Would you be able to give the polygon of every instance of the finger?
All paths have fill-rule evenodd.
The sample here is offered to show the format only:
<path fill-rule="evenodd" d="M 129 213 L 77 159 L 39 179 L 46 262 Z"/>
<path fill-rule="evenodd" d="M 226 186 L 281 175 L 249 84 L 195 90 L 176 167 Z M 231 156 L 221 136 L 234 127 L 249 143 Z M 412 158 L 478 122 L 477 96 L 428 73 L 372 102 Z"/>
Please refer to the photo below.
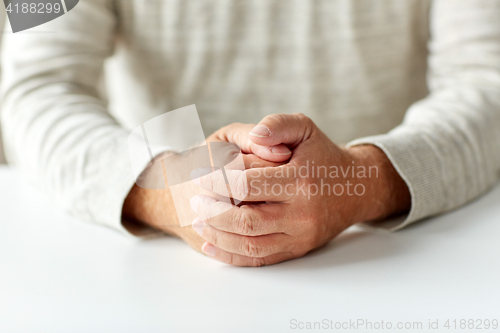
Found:
<path fill-rule="evenodd" d="M 197 178 L 193 179 L 195 183 L 206 190 L 222 196 L 227 196 L 230 189 L 232 197 L 240 201 L 285 201 L 290 199 L 295 193 L 295 185 L 290 170 L 295 173 L 289 166 L 281 166 L 277 167 L 261 168 L 249 169 L 244 171 L 238 170 L 218 170 Z"/>
<path fill-rule="evenodd" d="M 285 162 L 290 158 L 292 154 L 289 148 L 285 145 L 281 144 L 270 146 L 264 146 L 256 144 L 249 140 L 250 144 L 250 149 L 252 153 L 260 157 L 265 160 L 276 162 Z"/>
<path fill-rule="evenodd" d="M 213 218 L 220 215 L 239 207 L 235 206 L 230 203 L 224 201 L 220 201 L 208 196 L 201 195 L 197 195 L 190 199 L 190 204 L 193 211 L 198 214 L 201 219 L 205 221 Z"/>
<path fill-rule="evenodd" d="M 262 158 L 252 153 L 253 154 L 242 154 L 245 169 L 258 168 L 272 167 L 276 167 L 282 165 L 282 162 L 273 162 Z"/>
<path fill-rule="evenodd" d="M 244 236 L 219 230 L 207 224 L 199 218 L 195 218 L 192 224 L 193 229 L 204 239 L 218 248 L 225 251 L 250 257 L 266 257 L 273 254 L 292 251 L 291 250 L 294 246 L 294 238 L 289 235 L 281 233 L 257 236 Z"/>
<path fill-rule="evenodd" d="M 211 172 L 207 174 L 207 170 L 196 169 L 192 173 L 205 174 L 196 178 L 193 177 L 193 182 L 202 188 L 215 194 L 228 197 L 230 196 L 242 202 L 247 197 L 248 189 L 249 189 L 246 177 L 243 170 L 228 170 L 224 168 Z"/>
<path fill-rule="evenodd" d="M 282 162 L 275 162 L 264 159 L 254 154 L 243 154 L 236 144 L 225 142 L 218 142 L 214 143 L 212 142 L 209 146 L 211 149 L 212 157 L 212 161 L 214 168 L 224 167 L 231 170 L 242 170 L 253 168 L 274 167 L 282 165 Z M 201 176 L 201 174 L 196 176 Z M 212 172 L 213 170 L 208 171 Z"/>
<path fill-rule="evenodd" d="M 268 161 L 277 162 L 283 162 L 289 159 L 291 155 L 291 151 L 286 146 L 279 143 L 275 145 L 265 146 L 256 144 L 249 139 L 250 131 L 256 126 L 253 124 L 244 124 L 236 123 L 224 127 L 216 133 L 216 140 L 231 142 L 239 146 L 242 151 L 247 154 L 253 153 Z"/>
<path fill-rule="evenodd" d="M 262 146 L 273 146 L 283 144 L 294 147 L 309 137 L 315 128 L 314 123 L 307 117 L 302 114 L 273 114 L 266 117 L 253 128 L 249 134 L 249 139 L 256 144 Z M 256 153 L 259 157 L 261 155 Z"/>
<path fill-rule="evenodd" d="M 295 258 L 296 257 L 292 252 L 280 253 L 275 254 L 265 257 L 249 257 L 241 255 L 228 252 L 220 249 L 216 247 L 208 242 L 206 242 L 202 247 L 202 251 L 209 256 L 221 262 L 232 265 L 236 266 L 249 267 L 258 267 L 266 265 L 270 265 L 274 264 Z"/>
<path fill-rule="evenodd" d="M 231 205 L 227 203 L 218 201 L 212 198 L 205 196 L 195 196 L 192 200 L 192 205 L 201 220 L 213 227 L 219 230 L 231 233 L 248 236 L 257 236 L 278 233 L 286 233 L 285 220 L 286 216 L 277 204 L 247 205 L 239 207 Z"/>

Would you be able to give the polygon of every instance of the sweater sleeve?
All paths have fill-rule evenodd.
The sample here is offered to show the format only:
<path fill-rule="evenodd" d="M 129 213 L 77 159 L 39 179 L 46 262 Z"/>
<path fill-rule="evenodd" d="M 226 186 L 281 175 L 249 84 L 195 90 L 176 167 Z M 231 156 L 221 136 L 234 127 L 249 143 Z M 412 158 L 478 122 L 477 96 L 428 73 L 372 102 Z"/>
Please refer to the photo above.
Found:
<path fill-rule="evenodd" d="M 99 97 L 97 86 L 102 73 L 105 59 L 113 53 L 116 17 L 111 0 L 86 0 L 80 2 L 73 10 L 54 20 L 25 32 L 5 35 L 2 58 L 3 71 L 2 86 L 2 123 L 5 141 L 6 155 L 10 163 L 14 165 L 32 181 L 46 192 L 56 204 L 81 219 L 109 226 L 124 232 L 143 235 L 154 231 L 147 228 L 124 227 L 121 220 L 122 205 L 134 183 L 129 161 L 127 141 L 128 131 L 121 127 L 109 113 L 105 101 Z"/>
<path fill-rule="evenodd" d="M 386 134 L 355 140 L 348 145 L 374 144 L 384 151 L 408 186 L 412 197 L 412 208 L 405 218 L 375 223 L 372 225 L 392 230 L 396 230 L 418 220 L 454 209 L 472 200 L 493 186 L 499 178 L 500 168 L 500 2 L 496 0 L 434 0 L 430 14 L 431 39 L 429 43 L 428 76 L 429 95 L 409 108 L 402 124 Z"/>

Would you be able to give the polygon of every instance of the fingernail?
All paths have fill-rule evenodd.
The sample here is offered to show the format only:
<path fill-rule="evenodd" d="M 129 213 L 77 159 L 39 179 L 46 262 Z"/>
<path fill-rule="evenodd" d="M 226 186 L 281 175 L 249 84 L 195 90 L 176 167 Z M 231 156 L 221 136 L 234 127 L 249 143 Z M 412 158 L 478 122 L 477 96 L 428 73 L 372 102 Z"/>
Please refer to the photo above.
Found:
<path fill-rule="evenodd" d="M 214 257 L 216 253 L 216 249 L 212 244 L 208 243 L 204 243 L 204 245 L 202 247 L 202 251 L 206 254 L 212 257 Z"/>
<path fill-rule="evenodd" d="M 263 137 L 268 137 L 271 135 L 271 131 L 265 126 L 261 125 L 257 125 L 257 126 L 253 128 L 253 130 L 249 134 L 258 137 L 260 137 L 265 138 Z"/>
<path fill-rule="evenodd" d="M 282 145 L 278 146 L 274 146 L 270 148 L 271 152 L 276 155 L 290 155 L 291 153 L 291 152 L 286 146 Z"/>
<path fill-rule="evenodd" d="M 192 228 L 201 236 L 202 236 L 205 225 L 205 222 L 203 221 L 198 217 L 197 217 L 193 220 L 192 224 Z"/>
<path fill-rule="evenodd" d="M 199 200 L 197 196 L 194 196 L 194 197 L 190 199 L 190 203 L 192 210 L 196 213 L 197 213 L 197 209 L 199 202 Z"/>

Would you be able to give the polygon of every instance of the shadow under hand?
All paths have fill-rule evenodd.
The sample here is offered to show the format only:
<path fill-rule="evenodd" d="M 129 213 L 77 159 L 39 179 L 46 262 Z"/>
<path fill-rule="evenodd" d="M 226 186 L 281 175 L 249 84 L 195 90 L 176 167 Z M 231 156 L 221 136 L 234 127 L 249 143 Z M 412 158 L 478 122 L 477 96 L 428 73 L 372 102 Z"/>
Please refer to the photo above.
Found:
<path fill-rule="evenodd" d="M 322 269 L 328 267 L 354 265 L 361 262 L 380 261 L 397 256 L 407 255 L 409 253 L 416 253 L 423 243 L 432 241 L 442 245 L 442 251 L 446 253 L 447 249 L 444 241 L 455 239 L 459 241 L 469 239 L 476 233 L 484 240 L 488 237 L 498 237 L 494 235 L 487 236 L 496 227 L 500 213 L 500 186 L 496 186 L 493 190 L 470 203 L 448 213 L 415 223 L 399 231 L 391 232 L 383 230 L 371 229 L 354 226 L 350 228 L 326 245 L 301 258 L 282 263 L 282 269 L 289 270 Z"/>
<path fill-rule="evenodd" d="M 369 261 L 379 260 L 383 258 L 399 255 L 408 249 L 396 235 L 385 231 L 381 231 L 362 228 L 357 226 L 353 226 L 345 231 L 336 238 L 324 246 L 311 252 L 305 256 L 301 258 L 283 263 L 281 268 L 287 270 L 305 270 L 320 269 L 328 267 L 351 265 Z"/>

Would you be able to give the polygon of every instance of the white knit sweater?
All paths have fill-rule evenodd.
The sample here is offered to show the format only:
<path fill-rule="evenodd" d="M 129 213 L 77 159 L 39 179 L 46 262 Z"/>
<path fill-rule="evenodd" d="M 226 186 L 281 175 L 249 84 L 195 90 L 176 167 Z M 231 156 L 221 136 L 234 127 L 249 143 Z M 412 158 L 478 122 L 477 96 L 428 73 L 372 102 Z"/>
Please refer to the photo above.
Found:
<path fill-rule="evenodd" d="M 187 105 L 196 104 L 207 135 L 224 125 L 234 122 L 257 122 L 267 114 L 301 112 L 309 116 L 336 143 L 373 143 L 384 150 L 410 188 L 413 208 L 404 223 L 388 222 L 380 225 L 395 229 L 417 220 L 449 210 L 468 202 L 492 186 L 500 175 L 500 0 L 121 0 L 85 0 L 69 13 L 53 21 L 23 33 L 4 35 L 2 120 L 7 158 L 39 185 L 60 205 L 81 218 L 121 229 L 121 213 L 123 201 L 134 183 L 127 150 L 127 137 L 130 130 L 156 115 Z M 107 99 L 97 89 L 104 66 L 107 79 Z"/>

